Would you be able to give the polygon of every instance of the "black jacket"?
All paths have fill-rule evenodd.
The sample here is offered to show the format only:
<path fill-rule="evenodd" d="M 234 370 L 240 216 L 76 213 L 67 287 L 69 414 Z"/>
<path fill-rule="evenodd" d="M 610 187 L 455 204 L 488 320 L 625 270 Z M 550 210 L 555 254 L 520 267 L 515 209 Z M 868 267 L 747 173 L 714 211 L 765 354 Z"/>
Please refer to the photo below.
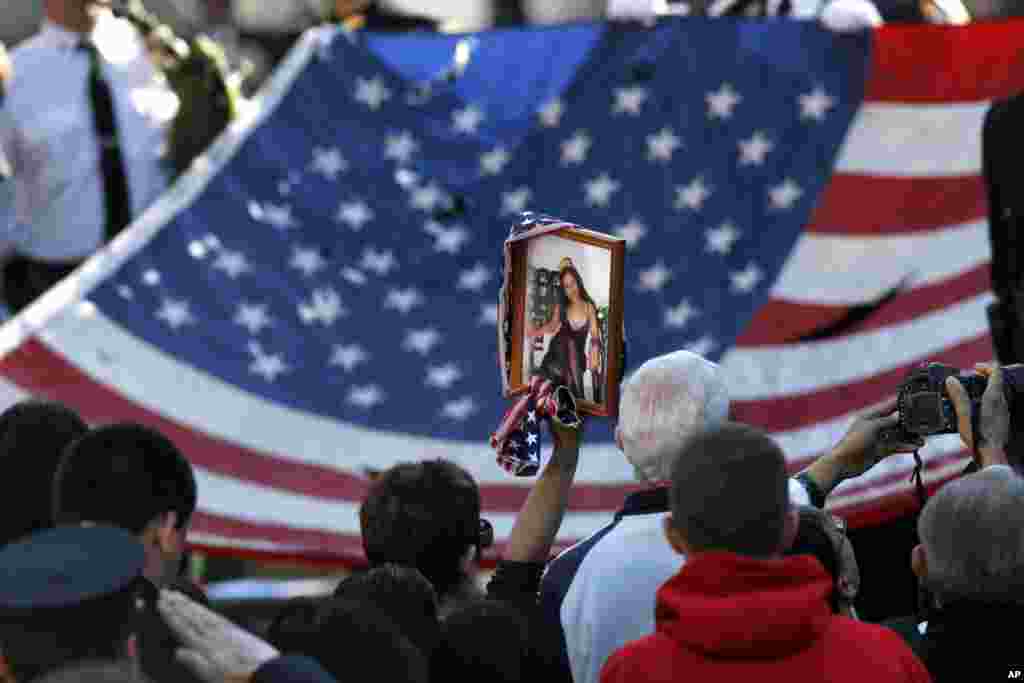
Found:
<path fill-rule="evenodd" d="M 960 601 L 948 605 L 930 616 L 921 646 L 920 655 L 936 683 L 948 683 L 969 680 L 1007 680 L 1010 670 L 1024 670 L 1024 650 L 1020 648 L 1019 619 L 1024 617 L 1024 604 L 995 604 L 970 601 Z"/>
<path fill-rule="evenodd" d="M 997 300 L 990 308 L 989 312 L 995 350 L 1000 362 L 1004 364 L 1024 361 L 1024 257 L 1024 192 L 1021 192 L 1019 160 L 1016 142 L 1024 132 L 1024 93 L 993 103 L 985 117 L 982 132 L 982 167 L 988 208 L 992 259 L 992 284 Z"/>

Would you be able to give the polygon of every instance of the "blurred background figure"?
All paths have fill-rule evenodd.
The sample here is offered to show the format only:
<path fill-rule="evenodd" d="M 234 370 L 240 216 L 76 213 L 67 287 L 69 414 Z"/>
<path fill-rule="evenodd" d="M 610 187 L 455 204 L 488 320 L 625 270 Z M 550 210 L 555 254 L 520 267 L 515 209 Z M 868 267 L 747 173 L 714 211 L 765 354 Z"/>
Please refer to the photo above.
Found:
<path fill-rule="evenodd" d="M 157 76 L 157 69 L 133 27 L 114 16 L 100 4 L 87 0 L 44 0 L 45 18 L 36 33 L 12 50 L 13 73 L 0 115 L 0 153 L 10 164 L 14 206 L 1 211 L 3 232 L 14 248 L 3 269 L 4 299 L 15 313 L 62 279 L 145 210 L 167 187 L 169 176 L 165 163 L 165 134 L 178 108 L 177 98 Z"/>

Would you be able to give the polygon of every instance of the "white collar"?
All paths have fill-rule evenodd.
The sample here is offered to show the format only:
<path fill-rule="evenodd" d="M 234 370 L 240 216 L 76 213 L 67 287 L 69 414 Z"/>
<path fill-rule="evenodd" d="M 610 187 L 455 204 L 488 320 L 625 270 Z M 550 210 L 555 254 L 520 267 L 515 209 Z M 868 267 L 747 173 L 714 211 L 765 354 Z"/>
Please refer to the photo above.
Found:
<path fill-rule="evenodd" d="M 99 11 L 93 29 L 88 35 L 72 31 L 60 25 L 48 18 L 44 18 L 40 28 L 39 35 L 53 46 L 59 49 L 76 49 L 85 38 L 96 44 L 104 40 L 103 33 L 109 33 L 116 20 L 111 11 Z"/>
<path fill-rule="evenodd" d="M 44 19 L 40 31 L 40 36 L 53 46 L 59 49 L 75 49 L 85 38 L 90 37 L 80 33 L 72 31 L 56 23 L 49 19 Z"/>

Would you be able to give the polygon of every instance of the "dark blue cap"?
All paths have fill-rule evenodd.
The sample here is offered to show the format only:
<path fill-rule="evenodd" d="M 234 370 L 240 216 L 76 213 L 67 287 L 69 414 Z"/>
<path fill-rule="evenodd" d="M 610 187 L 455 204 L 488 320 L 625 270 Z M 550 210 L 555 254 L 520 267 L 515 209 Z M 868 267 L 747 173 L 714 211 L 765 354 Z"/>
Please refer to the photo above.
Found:
<path fill-rule="evenodd" d="M 59 527 L 34 534 L 0 550 L 0 616 L 27 612 L 38 616 L 40 611 L 61 610 L 93 602 L 131 590 L 141 579 L 145 561 L 144 549 L 138 539 L 127 531 L 110 526 L 77 525 Z"/>

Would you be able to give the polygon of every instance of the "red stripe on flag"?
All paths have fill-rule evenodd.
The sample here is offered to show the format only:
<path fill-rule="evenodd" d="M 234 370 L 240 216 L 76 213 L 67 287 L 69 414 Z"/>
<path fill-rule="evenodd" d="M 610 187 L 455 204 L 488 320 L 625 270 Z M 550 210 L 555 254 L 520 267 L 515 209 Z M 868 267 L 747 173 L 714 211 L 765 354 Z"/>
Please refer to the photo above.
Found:
<path fill-rule="evenodd" d="M 1020 49 L 1021 37 L 1024 33 L 1024 21 L 1017 19 L 973 22 L 965 26 L 913 26 L 887 25 L 874 30 L 869 77 L 865 86 L 865 100 L 874 102 L 937 103 L 982 101 L 1010 96 L 1024 89 L 1024 50 Z M 963 74 L 970 74 L 971 78 L 963 78 Z"/>
<path fill-rule="evenodd" d="M 846 498 L 874 489 L 884 488 L 902 481 L 911 483 L 912 470 L 891 472 L 884 476 L 869 480 L 859 481 L 855 479 L 851 480 L 848 486 L 841 491 L 831 495 L 830 500 L 837 508 L 852 507 L 856 506 L 843 503 Z M 930 470 L 936 470 L 966 458 L 968 454 L 966 450 L 958 450 L 923 460 L 925 464 L 925 474 Z"/>
<path fill-rule="evenodd" d="M 921 507 L 916 491 L 911 489 L 888 495 L 883 499 L 865 501 L 856 505 L 835 510 L 835 514 L 845 519 L 849 528 L 865 528 L 882 525 L 905 516 L 917 513 Z M 931 496 L 945 484 L 962 475 L 954 473 L 945 476 L 938 480 L 925 486 L 927 498 Z"/>
<path fill-rule="evenodd" d="M 293 548 L 304 556 L 317 555 L 351 558 L 364 556 L 359 535 L 298 528 L 287 525 L 244 521 L 213 514 L 197 510 L 193 516 L 190 530 L 195 533 L 203 533 L 243 542 L 272 543 Z"/>
<path fill-rule="evenodd" d="M 195 534 L 206 534 L 227 539 L 236 539 L 240 545 L 251 544 L 275 544 L 280 548 L 263 548 L 225 547 L 201 540 L 188 542 L 191 548 L 204 550 L 213 554 L 229 554 L 233 557 L 248 557 L 263 559 L 285 560 L 318 565 L 365 566 L 366 560 L 360 535 L 303 529 L 277 524 L 243 521 L 197 510 L 193 516 L 190 531 Z M 494 567 L 497 559 L 505 554 L 507 543 L 497 541 L 494 546 L 484 551 L 481 566 Z M 576 543 L 577 539 L 561 539 L 552 546 L 552 554 L 556 554 Z"/>
<path fill-rule="evenodd" d="M 895 395 L 900 384 L 910 370 L 925 361 L 941 362 L 958 367 L 966 367 L 980 360 L 993 357 L 990 334 L 986 334 L 894 369 L 856 381 L 789 396 L 778 396 L 768 400 L 735 401 L 732 405 L 732 419 L 760 427 L 770 432 L 785 432 L 840 418 Z M 837 358 L 836 362 L 841 363 L 842 359 Z"/>
<path fill-rule="evenodd" d="M 951 306 L 988 291 L 991 286 L 991 265 L 987 263 L 952 278 L 918 287 L 897 295 L 868 317 L 844 329 L 843 336 L 877 329 L 906 322 L 934 311 Z M 850 307 L 806 304 L 772 299 L 757 311 L 747 327 L 737 340 L 736 346 L 746 348 L 793 343 L 840 321 L 854 311 Z"/>
<path fill-rule="evenodd" d="M 932 231 L 938 228 L 979 220 L 987 216 L 987 202 L 983 179 L 980 175 L 945 177 L 897 177 L 839 173 L 832 177 L 818 201 L 807 230 L 814 233 L 835 235 L 882 236 Z"/>
<path fill-rule="evenodd" d="M 270 488 L 329 501 L 359 502 L 365 496 L 369 481 L 359 475 L 253 450 L 191 429 L 131 401 L 77 369 L 36 339 L 30 339 L 0 360 L 0 374 L 31 393 L 67 404 L 75 409 L 89 422 L 133 421 L 151 426 L 168 436 L 187 456 L 191 462 L 213 473 Z M 581 512 L 618 510 L 626 495 L 643 487 L 637 483 L 617 484 L 583 484 L 573 487 L 570 496 L 570 509 Z M 492 512 L 517 512 L 525 501 L 529 487 L 513 484 L 485 484 L 480 487 L 484 508 Z"/>

